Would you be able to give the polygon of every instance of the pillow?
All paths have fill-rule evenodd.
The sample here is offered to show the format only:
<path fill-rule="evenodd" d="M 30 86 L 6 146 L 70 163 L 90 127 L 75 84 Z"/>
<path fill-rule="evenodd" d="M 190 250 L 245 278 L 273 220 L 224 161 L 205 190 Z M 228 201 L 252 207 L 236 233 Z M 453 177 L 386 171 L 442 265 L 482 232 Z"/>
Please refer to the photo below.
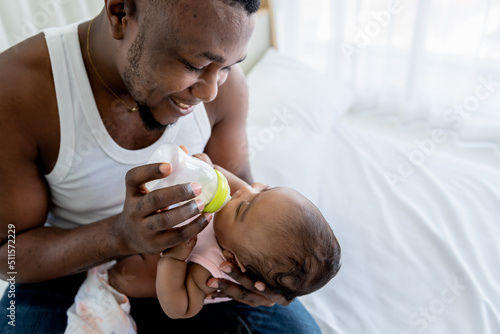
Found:
<path fill-rule="evenodd" d="M 274 49 L 270 49 L 251 71 L 247 77 L 249 93 L 249 113 L 247 123 L 248 151 L 251 169 L 255 179 L 273 186 L 280 185 L 295 188 L 316 204 L 319 200 L 320 184 L 319 176 L 322 175 L 324 155 L 328 151 L 326 139 L 338 117 L 346 112 L 351 105 L 353 98 L 353 93 L 343 85 L 309 68 L 299 61 L 281 54 Z"/>
<path fill-rule="evenodd" d="M 247 81 L 249 92 L 249 108 L 248 125 L 253 126 L 272 126 L 279 127 L 283 125 L 306 127 L 303 129 L 319 134 L 329 130 L 339 117 L 347 111 L 352 104 L 353 98 L 353 92 L 342 84 L 310 68 L 302 62 L 286 56 L 271 48 L 250 72 L 247 77 Z"/>

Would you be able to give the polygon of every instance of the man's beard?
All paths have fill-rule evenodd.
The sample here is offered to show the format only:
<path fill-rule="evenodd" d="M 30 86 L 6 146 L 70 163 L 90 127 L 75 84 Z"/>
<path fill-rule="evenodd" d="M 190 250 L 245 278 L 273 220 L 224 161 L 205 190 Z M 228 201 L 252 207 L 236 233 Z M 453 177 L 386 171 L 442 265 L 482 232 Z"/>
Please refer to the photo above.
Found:
<path fill-rule="evenodd" d="M 139 108 L 139 113 L 146 129 L 150 131 L 160 131 L 164 130 L 169 126 L 175 124 L 175 123 L 164 125 L 156 121 L 150 109 L 147 105 L 136 102 Z"/>
<path fill-rule="evenodd" d="M 133 86 L 134 78 L 141 78 L 140 63 L 139 63 L 143 53 L 143 49 L 145 38 L 145 29 L 140 28 L 135 40 L 128 51 L 127 58 L 129 64 L 122 75 L 123 81 L 129 93 L 133 97 Z M 161 131 L 166 129 L 170 124 L 164 125 L 156 121 L 152 112 L 151 111 L 149 106 L 136 100 L 136 103 L 138 107 L 141 118 L 146 129 L 150 131 Z"/>

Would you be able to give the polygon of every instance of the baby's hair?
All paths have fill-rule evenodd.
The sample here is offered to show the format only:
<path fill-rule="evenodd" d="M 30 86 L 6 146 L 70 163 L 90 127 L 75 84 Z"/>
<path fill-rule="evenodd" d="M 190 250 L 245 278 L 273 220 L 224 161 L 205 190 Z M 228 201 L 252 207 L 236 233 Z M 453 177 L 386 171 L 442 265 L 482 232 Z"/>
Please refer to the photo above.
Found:
<path fill-rule="evenodd" d="M 317 207 L 311 202 L 304 198 L 305 204 L 285 216 L 277 217 L 272 214 L 269 215 L 271 231 L 269 236 L 272 241 L 268 245 L 271 250 L 268 254 L 239 251 L 240 260 L 247 269 L 246 274 L 255 280 L 263 281 L 267 286 L 283 296 L 290 301 L 299 296 L 311 293 L 326 285 L 338 272 L 341 266 L 341 248 L 330 226 Z"/>

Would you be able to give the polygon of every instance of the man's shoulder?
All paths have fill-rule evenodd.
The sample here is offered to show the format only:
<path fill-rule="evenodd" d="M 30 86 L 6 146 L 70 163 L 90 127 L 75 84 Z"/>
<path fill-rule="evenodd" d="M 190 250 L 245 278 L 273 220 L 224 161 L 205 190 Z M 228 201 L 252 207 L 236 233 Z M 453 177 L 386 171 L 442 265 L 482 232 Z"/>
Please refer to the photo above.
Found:
<path fill-rule="evenodd" d="M 8 49 L 0 54 L 0 99 L 3 101 L 0 107 L 0 116 L 3 120 L 6 117 L 21 117 L 25 118 L 28 113 L 32 118 L 36 109 L 40 113 L 46 108 L 54 107 L 55 99 L 54 87 L 49 56 L 48 51 L 43 34 L 38 34 Z"/>
<path fill-rule="evenodd" d="M 44 93 L 53 89 L 53 83 L 50 60 L 47 48 L 43 34 L 38 34 L 8 49 L 0 54 L 0 93 L 3 101 L 11 107 L 15 106 L 21 109 L 24 105 L 28 106 L 32 104 L 34 97 L 39 101 L 44 99 Z"/>
<path fill-rule="evenodd" d="M 22 143 L 32 142 L 34 146 L 48 136 L 48 130 L 52 131 L 58 121 L 57 114 L 57 106 L 49 56 L 43 35 L 39 34 L 24 41 L 14 46 L 0 54 L 0 99 L 2 103 L 0 107 L 0 140 L 7 142 L 14 147 Z"/>

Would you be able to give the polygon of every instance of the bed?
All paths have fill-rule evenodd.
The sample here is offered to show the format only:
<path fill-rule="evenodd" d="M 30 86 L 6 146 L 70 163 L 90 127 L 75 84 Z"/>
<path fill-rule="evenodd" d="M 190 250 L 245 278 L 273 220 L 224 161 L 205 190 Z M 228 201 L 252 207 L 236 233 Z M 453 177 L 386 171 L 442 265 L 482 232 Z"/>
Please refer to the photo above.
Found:
<path fill-rule="evenodd" d="M 500 334 L 500 147 L 464 147 L 447 134 L 422 124 L 402 124 L 370 113 L 352 114 L 351 109 L 357 95 L 344 85 L 320 74 L 275 49 L 271 7 L 264 1 L 247 59 L 242 65 L 247 74 L 250 98 L 247 134 L 251 167 L 255 179 L 269 184 L 293 187 L 303 193 L 319 207 L 335 231 L 343 250 L 342 267 L 337 277 L 321 290 L 300 299 L 316 320 L 324 333 L 353 334 L 467 333 Z M 57 15 L 64 15 L 64 8 Z"/>
<path fill-rule="evenodd" d="M 249 75 L 251 112 L 248 131 L 254 178 L 276 185 L 286 185 L 297 189 L 307 195 L 322 211 L 331 224 L 343 248 L 343 264 L 338 276 L 320 291 L 300 299 L 319 323 L 324 333 L 396 333 L 500 333 L 499 259 L 500 249 L 500 172 L 497 155 L 493 151 L 480 152 L 492 156 L 474 160 L 475 149 L 432 147 L 432 133 L 419 128 L 403 129 L 387 120 L 344 114 L 347 92 L 335 96 L 329 106 L 310 104 L 316 99 L 314 93 L 300 95 L 310 86 L 303 80 L 293 95 L 283 91 L 269 95 L 272 87 L 285 87 L 290 78 L 276 65 L 285 63 L 283 58 L 271 51 Z M 276 111 L 287 110 L 288 126 L 270 131 Z M 409 160 L 424 156 L 415 144 L 415 139 L 427 144 L 422 149 L 432 152 L 418 167 Z M 326 109 L 333 113 L 326 118 L 322 113 Z M 303 67 L 297 66 L 296 71 L 303 72 Z M 304 95 L 309 97 L 306 102 L 302 101 Z M 300 75 L 287 73 L 292 77 Z"/>

